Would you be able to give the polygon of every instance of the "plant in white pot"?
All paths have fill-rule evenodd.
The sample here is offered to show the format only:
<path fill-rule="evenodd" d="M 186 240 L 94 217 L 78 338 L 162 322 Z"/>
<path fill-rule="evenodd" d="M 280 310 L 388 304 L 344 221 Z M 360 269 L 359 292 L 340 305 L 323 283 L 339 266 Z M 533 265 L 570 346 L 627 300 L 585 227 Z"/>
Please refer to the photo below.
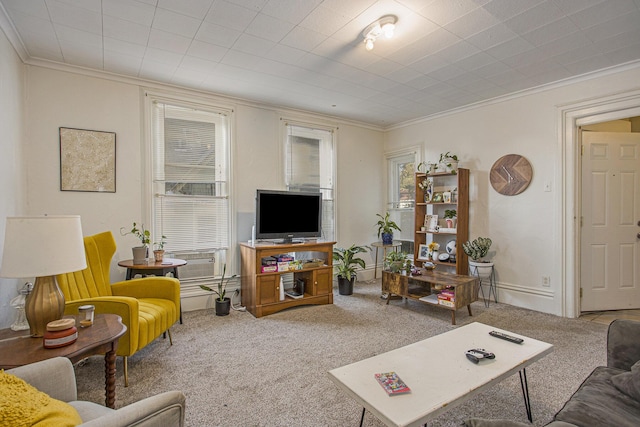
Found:
<path fill-rule="evenodd" d="M 483 259 L 487 254 L 491 246 L 492 242 L 491 238 L 479 237 L 477 239 L 463 243 L 462 248 L 469 258 L 469 263 L 471 274 L 482 278 L 486 278 L 490 276 L 494 265 L 494 263 Z"/>
<path fill-rule="evenodd" d="M 457 173 L 457 171 L 459 160 L 457 155 L 449 152 L 441 153 L 440 155 L 438 168 L 444 172 Z"/>
<path fill-rule="evenodd" d="M 141 241 L 141 246 L 135 247 L 132 248 L 133 256 L 133 264 L 136 265 L 144 264 L 148 257 L 148 246 L 150 242 L 150 234 L 149 230 L 145 229 L 143 224 L 138 225 L 136 222 L 134 222 L 130 231 L 126 231 L 126 227 L 121 227 L 120 232 L 123 236 L 131 234 L 137 237 Z"/>
<path fill-rule="evenodd" d="M 348 248 L 334 248 L 333 253 L 333 260 L 335 261 L 337 280 L 338 278 L 339 294 L 342 295 L 351 295 L 353 292 L 353 285 L 357 275 L 356 271 L 356 267 L 359 266 L 363 269 L 367 267 L 364 260 L 356 256 L 359 253 L 364 253 L 371 249 L 367 246 L 358 246 L 354 244 Z"/>
<path fill-rule="evenodd" d="M 225 279 L 226 269 L 226 264 L 224 264 L 223 267 L 222 277 L 221 278 L 217 285 L 217 290 L 205 285 L 200 285 L 200 288 L 207 291 L 215 293 L 218 296 L 215 300 L 215 314 L 218 316 L 223 316 L 228 315 L 230 311 L 231 301 L 229 297 L 226 297 L 226 288 L 228 285 L 228 281 L 238 276 L 235 274 Z"/>

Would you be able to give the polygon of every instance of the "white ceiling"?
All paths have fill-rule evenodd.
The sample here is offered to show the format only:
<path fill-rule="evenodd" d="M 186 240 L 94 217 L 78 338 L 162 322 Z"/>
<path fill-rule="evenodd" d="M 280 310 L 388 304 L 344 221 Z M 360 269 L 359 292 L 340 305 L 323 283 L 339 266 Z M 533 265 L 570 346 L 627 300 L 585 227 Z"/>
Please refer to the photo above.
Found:
<path fill-rule="evenodd" d="M 0 19 L 1 26 L 25 62 L 53 61 L 243 98 L 280 106 L 318 112 L 383 126 L 392 125 L 640 59 L 640 0 L 179 0 L 0 0 L 9 19 Z M 372 52 L 365 49 L 361 33 L 371 23 L 387 13 L 399 17 L 394 39 L 378 39 Z"/>

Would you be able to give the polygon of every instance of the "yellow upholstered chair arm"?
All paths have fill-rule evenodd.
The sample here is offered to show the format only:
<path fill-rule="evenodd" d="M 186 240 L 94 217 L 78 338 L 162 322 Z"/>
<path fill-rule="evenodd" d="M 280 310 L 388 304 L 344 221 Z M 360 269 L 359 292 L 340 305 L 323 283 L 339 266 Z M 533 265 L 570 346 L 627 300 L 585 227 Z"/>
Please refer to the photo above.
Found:
<path fill-rule="evenodd" d="M 127 331 L 119 340 L 117 354 L 125 356 L 133 355 L 138 349 L 138 341 L 139 337 L 137 332 L 139 328 L 139 302 L 136 298 L 121 296 L 110 296 L 106 297 L 98 297 L 88 298 L 65 302 L 65 315 L 78 315 L 78 307 L 89 304 L 94 305 L 96 314 L 109 313 L 119 315 L 122 319 L 123 324 L 127 326 Z M 133 333 L 129 332 L 136 331 Z"/>
<path fill-rule="evenodd" d="M 125 281 L 112 283 L 111 290 L 113 295 L 126 296 L 137 298 L 159 298 L 171 300 L 175 303 L 178 310 L 180 306 L 180 283 L 178 279 L 167 277 L 147 277 Z"/>

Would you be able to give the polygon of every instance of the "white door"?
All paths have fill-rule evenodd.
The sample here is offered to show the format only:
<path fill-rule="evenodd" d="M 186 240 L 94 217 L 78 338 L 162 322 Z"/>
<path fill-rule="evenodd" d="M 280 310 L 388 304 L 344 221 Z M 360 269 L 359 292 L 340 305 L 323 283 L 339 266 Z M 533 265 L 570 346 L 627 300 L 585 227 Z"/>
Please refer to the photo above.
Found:
<path fill-rule="evenodd" d="M 640 133 L 596 132 L 583 131 L 582 136 L 582 205 L 581 250 L 581 311 L 593 311 L 640 308 Z"/>

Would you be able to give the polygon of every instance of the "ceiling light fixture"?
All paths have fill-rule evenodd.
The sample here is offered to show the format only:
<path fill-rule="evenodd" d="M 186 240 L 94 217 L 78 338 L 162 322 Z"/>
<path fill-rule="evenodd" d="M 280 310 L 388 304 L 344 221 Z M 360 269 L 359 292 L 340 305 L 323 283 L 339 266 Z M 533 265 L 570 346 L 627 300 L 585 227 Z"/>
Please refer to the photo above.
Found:
<path fill-rule="evenodd" d="M 386 15 L 371 24 L 363 31 L 362 35 L 364 39 L 365 47 L 369 51 L 374 48 L 374 44 L 378 37 L 384 34 L 386 38 L 392 38 L 394 33 L 395 25 L 398 19 L 395 15 Z"/>

